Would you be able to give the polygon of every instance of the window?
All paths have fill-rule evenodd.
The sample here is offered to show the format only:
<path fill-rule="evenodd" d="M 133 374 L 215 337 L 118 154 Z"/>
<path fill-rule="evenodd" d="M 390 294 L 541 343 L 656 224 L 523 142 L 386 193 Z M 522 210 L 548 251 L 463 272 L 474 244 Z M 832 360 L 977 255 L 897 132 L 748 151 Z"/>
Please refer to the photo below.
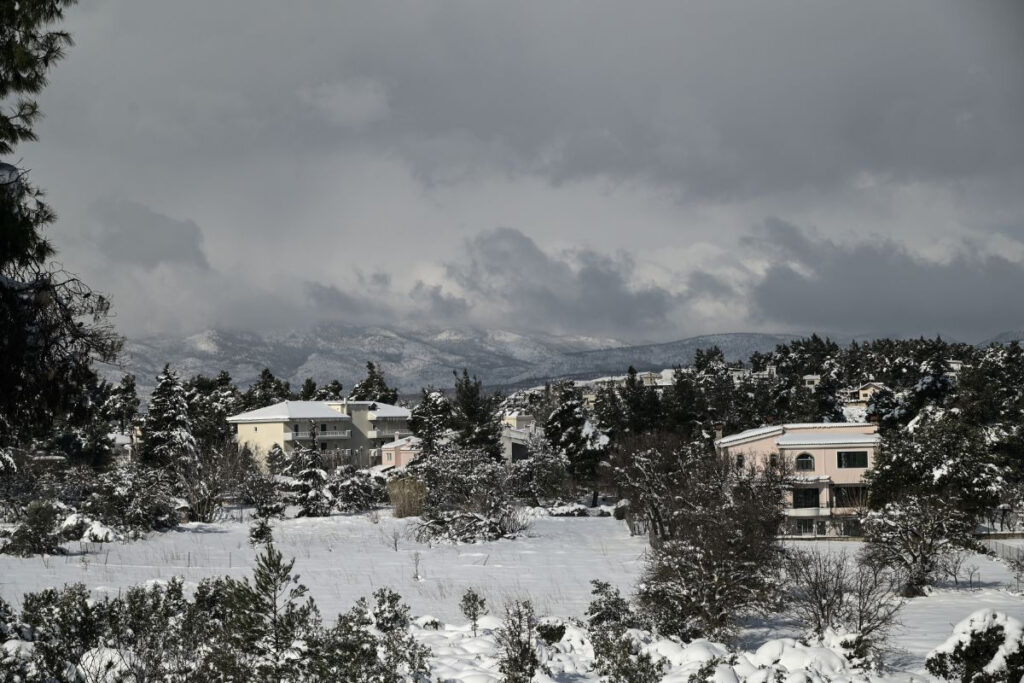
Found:
<path fill-rule="evenodd" d="M 392 461 L 392 453 L 388 452 L 390 453 L 387 453 L 387 461 Z"/>
<path fill-rule="evenodd" d="M 745 464 L 745 458 L 743 454 L 738 454 L 736 457 L 736 467 L 741 470 Z"/>
<path fill-rule="evenodd" d="M 815 488 L 798 488 L 793 490 L 793 508 L 815 508 L 819 507 L 819 489 Z"/>
<path fill-rule="evenodd" d="M 850 536 L 857 537 L 862 536 L 862 529 L 860 520 L 853 519 L 851 520 L 844 520 L 842 523 L 842 534 L 845 536 Z"/>
<path fill-rule="evenodd" d="M 813 471 L 815 467 L 814 457 L 808 453 L 801 453 L 795 460 L 795 471 Z"/>
<path fill-rule="evenodd" d="M 800 535 L 814 535 L 814 520 L 806 519 L 797 520 L 797 533 Z"/>
<path fill-rule="evenodd" d="M 292 426 L 292 431 L 296 433 L 300 431 L 300 427 L 298 423 L 294 423 Z"/>
<path fill-rule="evenodd" d="M 769 454 L 769 466 L 773 468 L 778 467 L 779 461 L 779 454 Z"/>
<path fill-rule="evenodd" d="M 867 495 L 866 487 L 857 486 L 841 487 L 837 487 L 833 489 L 834 503 L 835 507 L 840 508 L 864 507 L 866 505 Z"/>
<path fill-rule="evenodd" d="M 327 446 L 326 443 L 320 443 L 320 450 L 323 452 L 327 450 Z"/>
<path fill-rule="evenodd" d="M 868 455 L 867 451 L 841 451 L 837 453 L 838 468 L 868 468 Z"/>
<path fill-rule="evenodd" d="M 322 423 L 321 426 L 321 432 L 326 432 L 327 430 L 327 425 L 326 423 Z"/>

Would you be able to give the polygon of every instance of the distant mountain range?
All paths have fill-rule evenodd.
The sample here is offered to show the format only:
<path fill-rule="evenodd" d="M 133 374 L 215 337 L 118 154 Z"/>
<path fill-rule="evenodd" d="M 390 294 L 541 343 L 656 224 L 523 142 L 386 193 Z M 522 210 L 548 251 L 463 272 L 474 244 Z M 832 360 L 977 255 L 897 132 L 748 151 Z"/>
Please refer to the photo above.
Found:
<path fill-rule="evenodd" d="M 106 375 L 117 378 L 124 371 L 136 374 L 140 391 L 147 394 L 165 363 L 169 363 L 184 377 L 199 373 L 211 375 L 226 369 L 241 388 L 249 385 L 265 366 L 297 388 L 307 376 L 322 384 L 336 378 L 347 388 L 364 376 L 367 360 L 381 365 L 389 382 L 405 394 L 414 394 L 423 386 L 452 387 L 452 370 L 465 368 L 492 387 L 516 387 L 534 385 L 555 378 L 584 378 L 623 373 L 631 364 L 639 370 L 657 370 L 691 363 L 697 349 L 718 345 L 728 361 L 747 360 L 754 351 L 765 352 L 802 335 L 735 333 L 697 336 L 667 343 L 628 345 L 614 339 L 577 336 L 552 336 L 486 329 L 419 330 L 322 324 L 304 332 L 279 335 L 213 330 L 183 337 L 158 336 L 127 341 L 121 368 L 109 368 Z M 978 345 L 1024 338 L 1024 332 L 1004 332 Z M 843 345 L 852 338 L 831 337 Z"/>
<path fill-rule="evenodd" d="M 347 388 L 364 376 L 367 360 L 381 365 L 389 382 L 405 394 L 415 393 L 423 386 L 450 387 L 453 383 L 452 371 L 465 368 L 493 387 L 525 386 L 560 377 L 580 378 L 623 373 L 630 364 L 641 370 L 657 370 L 691 362 L 696 349 L 719 345 L 728 360 L 745 360 L 755 351 L 765 352 L 795 336 L 749 333 L 706 335 L 660 344 L 626 345 L 614 339 L 526 334 L 492 329 L 409 330 L 324 324 L 302 333 L 271 335 L 219 330 L 211 330 L 184 337 L 158 336 L 127 341 L 121 367 L 107 369 L 112 378 L 129 371 L 136 375 L 140 391 L 147 393 L 165 363 L 169 363 L 184 377 L 199 373 L 211 375 L 226 369 L 241 388 L 251 383 L 265 366 L 297 387 L 308 376 L 322 383 L 338 378 Z"/>

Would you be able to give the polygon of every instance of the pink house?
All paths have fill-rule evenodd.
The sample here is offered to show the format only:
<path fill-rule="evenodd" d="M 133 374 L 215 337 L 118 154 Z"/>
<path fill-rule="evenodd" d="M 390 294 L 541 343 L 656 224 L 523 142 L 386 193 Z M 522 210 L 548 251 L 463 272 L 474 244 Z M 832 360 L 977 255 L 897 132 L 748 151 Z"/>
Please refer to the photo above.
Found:
<path fill-rule="evenodd" d="M 420 455 L 420 447 L 421 439 L 414 436 L 408 436 L 387 443 L 381 446 L 381 466 L 386 467 L 403 468 Z"/>
<path fill-rule="evenodd" d="M 718 439 L 714 443 L 718 452 L 735 458 L 738 464 L 756 463 L 759 467 L 780 460 L 787 463 L 792 474 L 792 487 L 787 500 L 785 534 L 807 536 L 855 536 L 860 534 L 858 514 L 865 507 L 867 491 L 863 476 L 873 465 L 878 442 L 877 425 L 868 423 L 796 423 L 756 428 Z"/>

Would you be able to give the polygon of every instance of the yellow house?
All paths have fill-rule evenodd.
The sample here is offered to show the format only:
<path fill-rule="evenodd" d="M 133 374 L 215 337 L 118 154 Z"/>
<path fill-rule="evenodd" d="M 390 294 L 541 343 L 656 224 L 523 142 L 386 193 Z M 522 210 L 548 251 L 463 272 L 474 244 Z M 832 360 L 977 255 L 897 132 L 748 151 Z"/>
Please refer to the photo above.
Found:
<path fill-rule="evenodd" d="M 411 411 L 402 407 L 370 401 L 343 401 L 286 401 L 230 417 L 226 420 L 234 426 L 237 443 L 250 447 L 260 464 L 264 463 L 267 455 L 274 445 L 279 445 L 287 451 L 312 446 L 314 433 L 319 449 L 341 456 L 342 460 L 360 467 L 369 467 L 380 463 L 381 448 L 385 443 L 411 435 L 408 426 Z"/>
<path fill-rule="evenodd" d="M 791 490 L 787 498 L 786 523 L 782 533 L 805 536 L 859 535 L 857 516 L 865 506 L 867 493 L 864 476 L 873 465 L 879 441 L 877 425 L 869 423 L 793 423 L 752 429 L 715 440 L 716 451 L 735 458 L 739 465 L 754 464 L 763 467 L 778 459 L 787 464 L 791 472 Z"/>

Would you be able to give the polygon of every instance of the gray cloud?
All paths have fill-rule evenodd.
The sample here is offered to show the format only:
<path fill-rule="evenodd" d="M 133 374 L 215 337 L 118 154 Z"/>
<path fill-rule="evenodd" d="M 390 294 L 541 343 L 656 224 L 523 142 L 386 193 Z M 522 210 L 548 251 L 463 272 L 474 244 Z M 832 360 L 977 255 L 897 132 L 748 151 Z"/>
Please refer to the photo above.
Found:
<path fill-rule="evenodd" d="M 410 296 L 416 305 L 415 315 L 422 320 L 438 321 L 449 324 L 457 324 L 467 322 L 470 306 L 466 299 L 443 292 L 440 285 L 428 285 L 418 280 L 410 292 Z"/>
<path fill-rule="evenodd" d="M 192 220 L 177 220 L 156 212 L 141 204 L 129 201 L 108 200 L 96 201 L 90 212 L 91 217 L 100 225 L 98 246 L 115 263 L 144 266 L 151 268 L 163 263 L 176 263 L 206 269 L 210 266 L 203 251 L 203 235 L 198 225 Z"/>
<path fill-rule="evenodd" d="M 530 238 L 517 229 L 499 228 L 481 233 L 466 242 L 466 261 L 447 264 L 448 275 L 461 287 L 476 296 L 478 308 L 489 307 L 500 317 L 524 328 L 544 330 L 629 333 L 635 334 L 665 327 L 674 304 L 673 295 L 661 287 L 632 284 L 635 268 L 631 259 L 623 253 L 611 258 L 591 250 L 578 250 L 557 256 L 548 255 Z"/>
<path fill-rule="evenodd" d="M 51 231 L 65 264 L 112 293 L 123 330 L 217 326 L 287 327 L 323 315 L 387 322 L 422 314 L 437 320 L 654 339 L 704 332 L 803 325 L 808 315 L 770 302 L 748 316 L 744 303 L 752 273 L 768 272 L 756 291 L 792 288 L 832 286 L 810 264 L 849 247 L 852 234 L 885 233 L 914 272 L 932 272 L 924 252 L 937 243 L 967 245 L 949 263 L 971 274 L 962 283 L 978 300 L 1004 291 L 980 274 L 989 267 L 1007 282 L 1022 254 L 1008 249 L 1024 220 L 1024 137 L 1018 132 L 1024 103 L 1022 5 L 1014 0 L 970 4 L 946 0 L 738 3 L 715 0 L 644 5 L 607 0 L 562 0 L 556 3 L 280 3 L 267 0 L 155 3 L 97 0 L 73 7 L 66 27 L 77 41 L 41 96 L 40 142 L 18 148 L 62 218 Z M 768 214 L 819 227 L 820 235 L 791 234 L 784 250 L 735 246 L 750 226 Z M 955 324 L 980 337 L 993 319 L 975 312 Z M 96 221 L 100 217 L 98 254 L 81 248 Z M 934 326 L 940 316 L 916 314 L 906 320 Z M 100 197 L 123 197 L 124 202 L 91 209 Z M 859 311 L 864 326 L 885 306 Z M 513 227 L 474 238 L 483 226 Z M 848 323 L 844 316 L 821 314 L 822 322 Z M 902 301 L 923 312 L 931 303 Z M 921 298 L 930 290 L 909 284 Z"/>
<path fill-rule="evenodd" d="M 1024 266 L 1000 256 L 979 254 L 965 245 L 945 261 L 930 260 L 909 251 L 904 245 L 884 237 L 844 244 L 812 234 L 780 219 L 770 219 L 748 243 L 771 253 L 774 262 L 752 288 L 755 316 L 799 328 L 851 333 L 951 334 L 971 341 L 1000 331 L 1019 328 L 1024 318 Z"/>

